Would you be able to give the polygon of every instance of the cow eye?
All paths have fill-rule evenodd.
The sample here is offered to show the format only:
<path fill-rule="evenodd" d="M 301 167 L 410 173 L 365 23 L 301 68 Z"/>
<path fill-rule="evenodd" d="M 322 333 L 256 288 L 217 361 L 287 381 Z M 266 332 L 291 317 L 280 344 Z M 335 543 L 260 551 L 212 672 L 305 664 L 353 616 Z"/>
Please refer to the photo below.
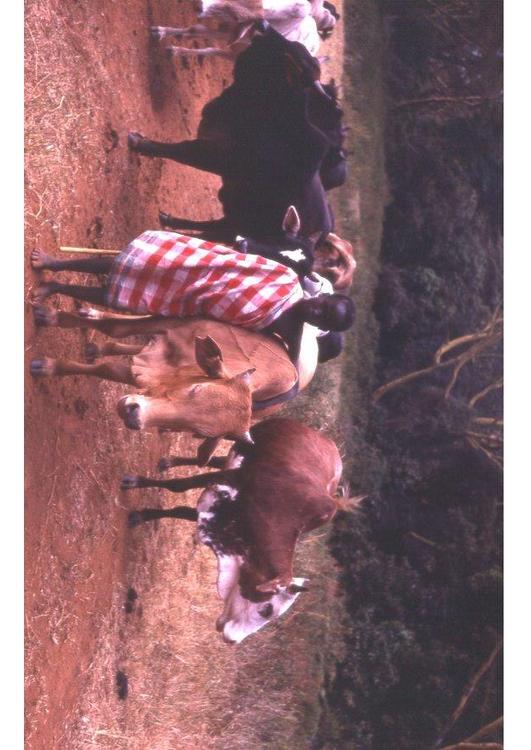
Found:
<path fill-rule="evenodd" d="M 260 615 L 260 616 L 266 619 L 270 617 L 273 613 L 273 606 L 271 603 L 267 603 L 257 611 Z"/>
<path fill-rule="evenodd" d="M 218 496 L 220 500 L 225 501 L 232 499 L 229 492 L 225 490 L 220 490 L 222 491 L 218 491 Z"/>

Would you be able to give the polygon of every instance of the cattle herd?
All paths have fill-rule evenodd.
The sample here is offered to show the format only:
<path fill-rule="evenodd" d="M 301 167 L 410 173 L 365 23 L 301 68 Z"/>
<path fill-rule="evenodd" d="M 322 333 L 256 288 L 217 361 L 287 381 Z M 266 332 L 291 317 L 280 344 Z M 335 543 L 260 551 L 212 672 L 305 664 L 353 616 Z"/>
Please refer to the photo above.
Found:
<path fill-rule="evenodd" d="M 153 27 L 150 32 L 160 39 L 215 38 L 223 47 L 196 49 L 168 46 L 169 55 L 220 55 L 234 59 L 233 83 L 204 107 L 196 139 L 177 143 L 157 143 L 136 132 L 129 133 L 128 148 L 144 156 L 168 158 L 221 176 L 219 196 L 224 216 L 205 223 L 160 212 L 161 230 L 145 231 L 117 255 L 59 261 L 34 249 L 31 259 L 35 273 L 71 271 L 105 275 L 104 285 L 78 286 L 41 278 L 32 298 L 36 325 L 95 329 L 112 338 L 143 335 L 147 342 L 88 344 L 84 363 L 45 357 L 31 362 L 33 376 L 91 375 L 131 385 L 137 391 L 120 399 L 117 411 L 129 429 L 155 428 L 188 432 L 201 439 L 195 458 L 162 458 L 158 470 L 188 465 L 215 469 L 189 477 L 160 480 L 128 474 L 122 479 L 122 490 L 158 486 L 176 492 L 204 488 L 196 508 L 146 509 L 130 513 L 129 526 L 166 516 L 196 522 L 198 538 L 213 550 L 218 560 L 218 592 L 225 605 L 216 625 L 226 643 L 238 643 L 284 613 L 307 586 L 307 580 L 293 575 L 294 550 L 299 535 L 330 521 L 339 506 L 337 494 L 342 468 L 338 449 L 330 439 L 296 420 L 270 416 L 309 383 L 318 364 L 341 353 L 343 334 L 355 321 L 352 300 L 343 293 L 350 287 L 355 266 L 351 245 L 334 233 L 334 219 L 325 193 L 345 181 L 344 127 L 334 82 L 320 83 L 319 40 L 329 35 L 339 18 L 334 6 L 321 0 L 242 0 L 238 2 L 203 0 L 200 24 L 184 29 Z M 66 294 L 82 302 L 76 314 L 47 307 L 43 302 L 52 294 Z M 221 438 L 234 441 L 228 456 L 213 455 Z M 113 355 L 130 355 L 130 361 L 102 358 Z"/>

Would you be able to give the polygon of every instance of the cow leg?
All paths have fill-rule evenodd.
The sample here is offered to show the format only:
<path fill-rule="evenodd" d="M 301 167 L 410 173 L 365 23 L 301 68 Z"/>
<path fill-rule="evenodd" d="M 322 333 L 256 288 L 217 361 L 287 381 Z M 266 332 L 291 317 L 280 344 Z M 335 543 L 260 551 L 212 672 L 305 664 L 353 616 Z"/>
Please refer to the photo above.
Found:
<path fill-rule="evenodd" d="M 151 26 L 150 31 L 151 35 L 155 38 L 162 40 L 169 37 L 173 37 L 178 39 L 189 38 L 195 39 L 196 37 L 226 39 L 228 36 L 227 32 L 219 30 L 210 30 L 207 26 L 200 24 L 196 24 L 185 28 L 179 28 L 159 26 Z"/>
<path fill-rule="evenodd" d="M 229 168 L 229 160 L 228 155 L 218 143 L 204 139 L 199 139 L 174 143 L 165 143 L 148 140 L 136 132 L 130 132 L 128 136 L 128 143 L 130 150 L 135 151 L 145 156 L 167 158 L 192 167 L 215 174 L 221 175 Z"/>
<path fill-rule="evenodd" d="M 30 372 L 34 377 L 76 375 L 86 375 L 98 377 L 103 379 L 133 385 L 137 384 L 129 364 L 120 362 L 104 362 L 92 364 L 82 363 L 78 363 L 73 361 L 47 358 L 35 359 L 30 363 Z"/>
<path fill-rule="evenodd" d="M 73 328 L 96 330 L 113 338 L 121 338 L 134 335 L 145 335 L 164 334 L 168 321 L 161 316 L 117 316 L 90 309 L 86 310 L 83 316 L 63 311 L 59 311 L 36 304 L 34 308 L 34 318 L 37 326 L 48 327 Z"/>
<path fill-rule="evenodd" d="M 159 461 L 157 467 L 159 471 L 165 471 L 172 467 L 187 466 L 197 466 L 201 465 L 197 456 L 188 458 L 180 457 L 162 457 Z M 214 456 L 207 462 L 206 466 L 209 468 L 214 468 L 223 469 L 226 464 L 228 456 Z"/>
<path fill-rule="evenodd" d="M 62 294 L 83 301 L 98 305 L 105 306 L 106 302 L 106 291 L 104 287 L 95 287 L 80 285 L 70 285 L 59 283 L 54 281 L 50 281 L 39 285 L 32 293 L 32 301 L 38 304 L 42 302 L 48 297 L 54 294 Z"/>
<path fill-rule="evenodd" d="M 196 522 L 198 517 L 197 510 L 188 506 L 177 506 L 170 509 L 154 509 L 148 508 L 138 511 L 132 511 L 128 516 L 128 526 L 132 528 L 143 522 L 154 520 L 161 518 L 174 518 Z"/>
<path fill-rule="evenodd" d="M 32 268 L 36 270 L 44 270 L 59 271 L 66 270 L 96 274 L 109 274 L 115 260 L 114 256 L 106 257 L 88 258 L 60 260 L 46 254 L 38 248 L 32 251 L 30 258 Z"/>
<path fill-rule="evenodd" d="M 177 46 L 168 47 L 168 54 L 172 57 L 219 57 L 232 60 L 236 58 L 237 54 L 230 49 L 225 49 L 212 47 L 200 48 L 189 48 Z"/>
<path fill-rule="evenodd" d="M 158 480 L 137 475 L 125 475 L 122 480 L 121 485 L 121 490 L 128 490 L 136 488 L 157 487 L 167 489 L 173 492 L 184 492 L 191 489 L 203 488 L 209 485 L 221 483 L 235 486 L 237 482 L 239 472 L 238 468 L 200 474 L 190 477 L 178 478 L 166 480 Z"/>
<path fill-rule="evenodd" d="M 100 345 L 90 342 L 85 345 L 85 358 L 88 363 L 92 363 L 100 357 L 121 355 L 132 356 L 139 354 L 145 346 L 144 344 L 126 344 L 114 342 L 105 342 L 104 344 Z"/>

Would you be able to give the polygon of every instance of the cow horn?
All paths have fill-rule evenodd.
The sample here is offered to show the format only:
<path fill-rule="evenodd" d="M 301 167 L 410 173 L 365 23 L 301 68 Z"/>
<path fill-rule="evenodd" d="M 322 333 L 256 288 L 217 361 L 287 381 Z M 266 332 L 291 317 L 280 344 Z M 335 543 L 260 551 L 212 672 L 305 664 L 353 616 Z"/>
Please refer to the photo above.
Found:
<path fill-rule="evenodd" d="M 328 94 L 319 80 L 315 80 L 317 81 L 314 81 L 314 85 L 321 94 L 328 99 L 332 101 L 333 101 L 333 97 Z"/>
<path fill-rule="evenodd" d="M 251 436 L 250 431 L 246 431 L 239 436 L 239 439 L 248 444 L 253 445 L 254 445 L 254 441 Z"/>
<path fill-rule="evenodd" d="M 244 383 L 249 386 L 251 382 L 251 376 L 256 370 L 255 366 L 234 376 L 233 380 L 239 381 Z"/>

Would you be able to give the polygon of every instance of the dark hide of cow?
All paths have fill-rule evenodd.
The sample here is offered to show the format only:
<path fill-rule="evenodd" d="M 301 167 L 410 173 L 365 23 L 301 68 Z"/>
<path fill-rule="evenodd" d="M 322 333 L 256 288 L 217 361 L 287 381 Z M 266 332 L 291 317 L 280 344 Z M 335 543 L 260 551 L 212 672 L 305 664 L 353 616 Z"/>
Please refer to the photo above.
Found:
<path fill-rule="evenodd" d="M 239 56 L 235 64 L 233 84 L 204 107 L 197 139 L 173 144 L 150 141 L 135 133 L 130 133 L 129 146 L 144 155 L 168 158 L 221 176 L 223 183 L 219 195 L 225 218 L 209 222 L 195 222 L 162 214 L 164 225 L 177 229 L 199 229 L 206 239 L 229 242 L 239 235 L 275 246 L 286 238 L 282 225 L 288 206 L 295 205 L 301 221 L 299 236 L 312 239 L 312 244 L 305 252 L 309 267 L 313 261 L 312 248 L 317 239 L 333 230 L 333 217 L 324 191 L 342 183 L 345 176 L 345 158 L 342 148 L 344 133 L 341 123 L 342 112 L 337 103 L 337 94 L 334 84 L 319 84 L 319 64 L 300 43 L 288 41 L 270 27 L 264 34 L 254 38 L 250 47 Z"/>

